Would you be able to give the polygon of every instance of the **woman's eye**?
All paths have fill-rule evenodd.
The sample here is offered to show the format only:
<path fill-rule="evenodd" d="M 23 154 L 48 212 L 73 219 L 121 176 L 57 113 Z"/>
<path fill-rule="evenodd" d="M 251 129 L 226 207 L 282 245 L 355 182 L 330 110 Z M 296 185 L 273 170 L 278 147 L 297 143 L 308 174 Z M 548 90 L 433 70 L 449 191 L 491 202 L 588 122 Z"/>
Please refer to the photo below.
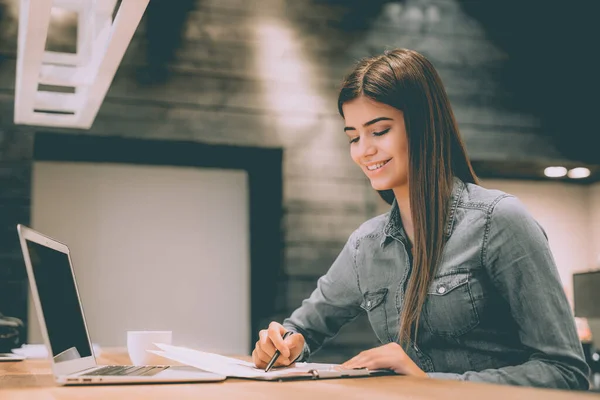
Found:
<path fill-rule="evenodd" d="M 351 138 L 349 141 L 350 144 L 358 142 L 359 137 L 358 139 L 358 137 L 354 138 Z"/>
<path fill-rule="evenodd" d="M 381 136 L 390 131 L 391 128 L 387 128 L 389 129 L 386 129 L 382 131 L 377 132 L 373 132 L 373 135 L 376 136 Z"/>

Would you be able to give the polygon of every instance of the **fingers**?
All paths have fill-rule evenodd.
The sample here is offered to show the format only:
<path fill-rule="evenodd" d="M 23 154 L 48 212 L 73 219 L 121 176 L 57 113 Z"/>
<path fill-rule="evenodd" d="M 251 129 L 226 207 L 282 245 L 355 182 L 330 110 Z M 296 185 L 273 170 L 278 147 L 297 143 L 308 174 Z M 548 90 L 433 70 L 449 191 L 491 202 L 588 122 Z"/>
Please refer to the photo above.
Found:
<path fill-rule="evenodd" d="M 362 364 L 364 361 L 364 355 L 363 353 L 359 353 L 358 355 L 343 363 L 341 366 L 346 369 L 362 368 Z"/>
<path fill-rule="evenodd" d="M 259 333 L 259 339 L 258 343 L 257 343 L 261 350 L 264 352 L 270 357 L 275 353 L 276 349 L 272 341 L 269 336 L 269 334 L 267 330 L 261 330 Z"/>
<path fill-rule="evenodd" d="M 372 370 L 383 369 L 388 369 L 400 374 L 409 374 L 417 376 L 422 376 L 426 375 L 406 354 L 402 348 L 397 343 L 389 343 L 389 344 L 361 352 L 361 353 L 342 364 L 342 368 L 350 369 L 367 368 Z"/>
<path fill-rule="evenodd" d="M 286 359 L 290 357 L 290 351 L 286 342 L 284 342 L 282 335 L 286 332 L 285 328 L 280 324 L 275 322 L 271 322 L 267 331 L 268 333 L 268 337 L 272 343 L 280 352 L 282 357 L 286 358 Z"/>
<path fill-rule="evenodd" d="M 265 369 L 268 364 L 271 360 L 272 356 L 261 350 L 257 343 L 252 353 L 252 359 L 256 367 L 258 368 Z M 287 366 L 291 364 L 291 360 L 282 356 L 279 356 L 274 364 L 275 367 L 283 366 Z"/>
<path fill-rule="evenodd" d="M 376 353 L 372 351 L 363 351 L 356 356 L 342 364 L 342 367 L 346 369 L 351 369 L 368 368 L 370 369 L 379 364 L 378 357 Z"/>
<path fill-rule="evenodd" d="M 265 368 L 277 350 L 279 350 L 280 354 L 273 366 L 285 366 L 289 365 L 298 357 L 304 346 L 304 339 L 302 335 L 298 334 L 289 335 L 284 342 L 283 335 L 287 330 L 280 324 L 272 321 L 267 330 L 261 330 L 259 333 L 259 338 L 252 353 L 252 358 L 255 365 L 259 368 Z M 293 359 L 291 349 L 294 349 Z"/>
<path fill-rule="evenodd" d="M 291 360 L 288 358 L 281 356 L 279 356 L 274 365 L 274 366 L 278 367 L 283 366 L 288 366 L 291 364 Z"/>
<path fill-rule="evenodd" d="M 371 370 L 379 369 L 379 363 L 375 360 L 362 360 L 362 361 L 351 364 L 343 364 L 342 367 L 344 369 L 373 369 Z"/>
<path fill-rule="evenodd" d="M 259 340 L 255 343 L 255 348 L 252 353 L 252 358 L 255 365 L 259 368 L 265 368 L 272 356 L 275 352 L 275 348 L 272 343 L 268 336 L 268 332 L 265 330 L 261 330 L 259 333 Z"/>
<path fill-rule="evenodd" d="M 257 368 L 261 368 L 262 369 L 266 368 L 268 361 L 267 363 L 261 355 L 261 351 L 256 348 L 255 348 L 252 353 L 252 358 L 253 362 Z"/>

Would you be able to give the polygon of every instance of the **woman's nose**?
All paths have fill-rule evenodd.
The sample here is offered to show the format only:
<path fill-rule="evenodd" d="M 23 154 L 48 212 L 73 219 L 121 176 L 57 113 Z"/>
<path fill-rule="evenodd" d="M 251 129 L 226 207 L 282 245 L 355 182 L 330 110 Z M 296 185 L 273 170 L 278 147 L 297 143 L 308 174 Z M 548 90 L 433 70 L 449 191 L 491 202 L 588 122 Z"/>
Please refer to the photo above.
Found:
<path fill-rule="evenodd" d="M 368 157 L 374 155 L 377 151 L 376 147 L 374 145 L 371 140 L 366 139 L 368 140 L 363 140 L 360 142 L 361 146 L 361 155 L 364 157 Z"/>

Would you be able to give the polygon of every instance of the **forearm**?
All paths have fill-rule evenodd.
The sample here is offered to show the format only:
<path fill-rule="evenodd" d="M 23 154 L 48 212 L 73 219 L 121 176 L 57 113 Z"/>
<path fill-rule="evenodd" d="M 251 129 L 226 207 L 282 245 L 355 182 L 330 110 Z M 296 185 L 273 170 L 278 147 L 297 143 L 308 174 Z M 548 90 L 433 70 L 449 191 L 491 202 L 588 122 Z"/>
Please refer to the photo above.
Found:
<path fill-rule="evenodd" d="M 538 360 L 532 360 L 523 364 L 496 369 L 490 369 L 477 372 L 471 371 L 462 374 L 437 372 L 427 374 L 432 378 L 492 383 L 500 384 L 562 389 L 583 390 L 587 390 L 589 387 L 588 377 L 581 372 L 587 369 L 585 366 L 571 366 L 570 364 L 560 363 Z M 572 360 L 575 362 L 582 362 L 579 360 Z"/>
<path fill-rule="evenodd" d="M 326 301 L 323 295 L 321 285 L 319 286 L 308 299 L 304 301 L 301 307 L 295 310 L 289 318 L 285 319 L 282 325 L 287 329 L 303 335 L 305 339 L 305 345 L 301 356 L 300 361 L 307 359 L 313 353 L 320 349 L 327 340 L 337 334 L 342 326 L 357 316 L 361 310 L 357 305 L 351 304 L 336 304 Z"/>
<path fill-rule="evenodd" d="M 284 320 L 282 325 L 287 329 L 303 335 L 305 340 L 305 350 L 309 350 L 307 356 L 312 352 L 318 350 L 322 345 L 326 338 L 336 333 L 330 331 L 326 324 L 320 323 L 318 318 L 314 318 L 318 309 L 310 299 L 304 301 L 302 306 L 294 311 L 290 317 Z M 315 296 L 314 292 L 311 298 Z"/>
<path fill-rule="evenodd" d="M 311 296 L 303 301 L 301 306 L 293 312 L 291 316 L 282 323 L 286 329 L 302 334 L 305 339 L 305 347 L 301 356 L 303 360 L 320 348 L 328 338 L 335 336 L 343 325 L 357 316 L 362 310 L 360 306 L 362 296 L 357 283 L 356 267 L 354 261 L 355 240 L 353 234 L 348 241 L 328 272 L 318 280 L 316 289 L 312 292 Z"/>

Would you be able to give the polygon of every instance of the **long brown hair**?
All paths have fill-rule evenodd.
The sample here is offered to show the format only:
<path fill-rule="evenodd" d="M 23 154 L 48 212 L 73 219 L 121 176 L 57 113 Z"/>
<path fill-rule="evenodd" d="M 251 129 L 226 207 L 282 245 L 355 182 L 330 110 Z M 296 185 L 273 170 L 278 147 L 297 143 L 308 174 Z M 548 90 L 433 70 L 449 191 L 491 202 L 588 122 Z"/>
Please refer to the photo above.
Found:
<path fill-rule="evenodd" d="M 413 264 L 403 305 L 399 331 L 400 342 L 408 345 L 413 327 L 415 340 L 421 311 L 445 245 L 445 230 L 448 220 L 449 203 L 453 185 L 453 176 L 465 182 L 478 183 L 465 149 L 446 93 L 438 73 L 427 59 L 417 52 L 405 49 L 397 49 L 378 56 L 362 59 L 344 81 L 338 99 L 339 114 L 344 117 L 342 108 L 343 104 L 360 96 L 365 96 L 375 101 L 403 110 L 409 147 L 408 174 L 410 204 L 414 229 Z M 391 189 L 379 193 L 390 205 L 394 196 Z"/>

